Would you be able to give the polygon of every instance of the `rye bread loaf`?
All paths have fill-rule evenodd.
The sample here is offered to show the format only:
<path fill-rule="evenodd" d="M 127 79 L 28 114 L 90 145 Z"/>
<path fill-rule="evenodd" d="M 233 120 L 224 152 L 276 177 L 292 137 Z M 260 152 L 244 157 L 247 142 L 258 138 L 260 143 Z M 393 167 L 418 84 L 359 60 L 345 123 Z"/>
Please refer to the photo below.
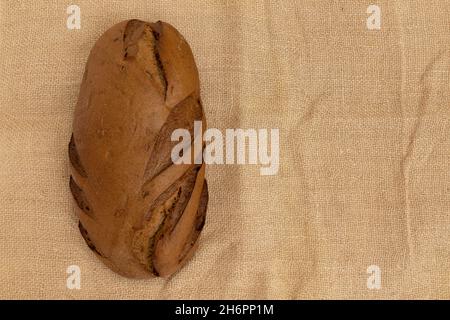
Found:
<path fill-rule="evenodd" d="M 195 250 L 198 237 L 204 225 L 208 198 L 204 164 L 172 164 L 171 151 L 176 142 L 171 142 L 171 135 L 174 129 L 185 128 L 193 134 L 194 121 L 203 121 L 203 130 L 206 124 L 199 93 L 199 78 L 197 68 L 189 45 L 175 28 L 165 22 L 149 23 L 138 20 L 128 20 L 114 25 L 101 36 L 92 49 L 87 62 L 74 115 L 73 132 L 69 145 L 69 157 L 71 165 L 70 189 L 74 198 L 79 219 L 79 229 L 87 244 L 103 262 L 116 272 L 127 277 L 144 278 L 153 275 L 167 277 L 176 272 L 192 255 Z"/>

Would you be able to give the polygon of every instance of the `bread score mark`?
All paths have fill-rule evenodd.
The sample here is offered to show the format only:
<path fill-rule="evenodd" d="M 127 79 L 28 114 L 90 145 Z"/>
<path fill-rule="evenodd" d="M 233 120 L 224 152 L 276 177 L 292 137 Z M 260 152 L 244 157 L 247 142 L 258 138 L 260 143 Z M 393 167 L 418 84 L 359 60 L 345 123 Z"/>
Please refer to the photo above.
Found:
<path fill-rule="evenodd" d="M 69 159 L 71 164 L 81 177 L 86 178 L 87 178 L 87 174 L 81 162 L 76 146 L 73 134 L 72 133 L 71 138 L 68 147 Z"/>
<path fill-rule="evenodd" d="M 161 60 L 159 45 L 159 40 L 162 33 L 162 28 L 157 28 L 159 30 L 154 30 L 151 24 L 138 20 L 130 20 L 126 25 L 123 35 L 123 59 L 137 64 L 142 71 L 147 75 L 160 93 L 164 101 L 166 100 L 168 83 L 163 64 Z M 156 27 L 159 24 L 152 24 Z"/>
<path fill-rule="evenodd" d="M 85 196 L 84 192 L 78 185 L 75 181 L 71 175 L 70 177 L 69 186 L 74 200 L 81 211 L 87 215 L 92 218 L 94 217 L 94 213 L 91 206 L 90 206 L 86 196 Z"/>
<path fill-rule="evenodd" d="M 156 271 L 153 265 L 153 260 L 154 248 L 158 241 L 172 235 L 173 231 L 182 217 L 191 198 L 202 166 L 197 165 L 192 167 L 184 173 L 182 177 L 178 179 L 158 196 L 152 203 L 147 213 L 144 217 L 143 227 L 135 232 L 132 243 L 132 247 L 135 257 L 153 273 L 160 276 L 160 272 Z M 189 229 L 193 231 L 197 231 L 199 223 L 197 220 Z M 207 212 L 205 203 L 200 203 L 203 213 Z M 163 269 L 162 273 L 167 274 Z"/>

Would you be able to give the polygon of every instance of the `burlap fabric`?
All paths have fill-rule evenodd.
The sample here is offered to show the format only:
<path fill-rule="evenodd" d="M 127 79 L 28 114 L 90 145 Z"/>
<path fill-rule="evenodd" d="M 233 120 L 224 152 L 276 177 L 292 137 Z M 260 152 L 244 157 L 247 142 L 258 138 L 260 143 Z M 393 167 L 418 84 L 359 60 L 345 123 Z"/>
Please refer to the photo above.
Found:
<path fill-rule="evenodd" d="M 187 1 L 12 1 L 0 0 L 0 215 L 0 298 L 122 299 L 191 298 L 297 298 L 450 298 L 450 2 L 437 0 L 386 1 Z M 68 186 L 68 166 L 67 147 L 71 132 L 72 119 L 85 62 L 96 39 L 113 24 L 131 17 L 149 21 L 164 20 L 178 28 L 191 45 L 199 68 L 203 102 L 210 128 L 280 128 L 280 168 L 277 175 L 260 177 L 258 165 L 218 165 L 208 167 L 210 198 L 207 220 L 197 253 L 183 270 L 170 279 L 132 280 L 118 276 L 105 267 L 86 246 L 79 233 Z M 367 7 L 374 3 L 381 7 L 381 30 L 367 30 Z M 68 30 L 66 8 L 73 3 L 81 8 L 81 30 Z M 66 288 L 68 265 L 78 265 L 82 271 L 80 291 Z M 379 266 L 382 275 L 381 289 L 367 288 L 369 265 Z"/>

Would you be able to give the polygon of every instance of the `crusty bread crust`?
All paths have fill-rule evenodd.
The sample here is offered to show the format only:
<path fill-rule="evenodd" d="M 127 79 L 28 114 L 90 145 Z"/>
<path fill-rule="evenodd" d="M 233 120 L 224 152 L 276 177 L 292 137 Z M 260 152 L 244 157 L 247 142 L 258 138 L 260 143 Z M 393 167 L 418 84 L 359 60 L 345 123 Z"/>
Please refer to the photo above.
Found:
<path fill-rule="evenodd" d="M 171 150 L 176 143 L 170 140 L 173 129 L 184 128 L 193 133 L 194 120 L 203 121 L 204 130 L 206 123 L 200 97 L 198 71 L 189 45 L 176 29 L 164 22 L 150 23 L 138 20 L 128 20 L 115 25 L 103 34 L 92 49 L 86 66 L 73 121 L 73 133 L 69 145 L 69 157 L 71 165 L 70 189 L 76 204 L 80 231 L 89 247 L 112 269 L 122 275 L 135 278 L 146 278 L 154 275 L 167 277 L 176 272 L 192 255 L 205 220 L 208 197 L 207 185 L 205 179 L 205 164 L 172 164 Z"/>

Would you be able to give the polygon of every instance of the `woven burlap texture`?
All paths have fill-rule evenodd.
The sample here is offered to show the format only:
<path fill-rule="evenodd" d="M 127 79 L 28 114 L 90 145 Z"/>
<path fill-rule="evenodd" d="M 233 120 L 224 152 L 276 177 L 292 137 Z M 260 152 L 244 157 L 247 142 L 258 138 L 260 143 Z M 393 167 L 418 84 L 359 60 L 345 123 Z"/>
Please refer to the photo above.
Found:
<path fill-rule="evenodd" d="M 375 1 L 381 10 L 381 30 L 367 30 L 367 9 L 374 1 L 199 1 L 195 0 L 171 1 L 0 1 L 1 106 L 0 111 L 0 298 L 88 299 L 249 298 L 301 299 L 306 298 L 450 298 L 450 2 L 437 0 Z M 69 188 L 67 145 L 70 139 L 73 113 L 88 53 L 98 37 L 113 24 L 131 18 L 172 23 L 183 34 L 192 47 L 199 69 L 203 102 L 210 128 L 280 128 L 280 169 L 277 175 L 260 177 L 258 165 L 216 165 L 207 167 L 210 197 L 207 220 L 197 253 L 187 266 L 170 279 L 132 280 L 118 276 L 103 265 L 87 247 L 79 233 Z M 66 25 L 67 6 L 77 4 L 81 11 L 81 29 L 69 30 Z M 81 290 L 71 290 L 66 287 L 68 265 L 78 265 L 81 270 Z M 379 266 L 382 273 L 381 289 L 367 289 L 367 268 L 371 265 Z"/>

